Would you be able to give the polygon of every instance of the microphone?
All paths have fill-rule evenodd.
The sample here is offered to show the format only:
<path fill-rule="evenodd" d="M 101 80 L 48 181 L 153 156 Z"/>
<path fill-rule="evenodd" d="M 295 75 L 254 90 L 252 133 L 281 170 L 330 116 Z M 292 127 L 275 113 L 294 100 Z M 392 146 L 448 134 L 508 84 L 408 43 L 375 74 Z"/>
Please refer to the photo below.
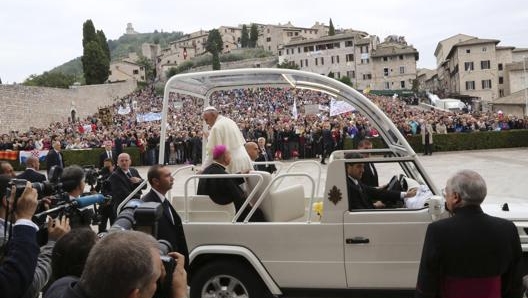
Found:
<path fill-rule="evenodd" d="M 106 197 L 101 194 L 96 194 L 92 195 L 84 196 L 73 200 L 72 205 L 80 209 L 97 203 L 103 203 L 106 199 Z"/>

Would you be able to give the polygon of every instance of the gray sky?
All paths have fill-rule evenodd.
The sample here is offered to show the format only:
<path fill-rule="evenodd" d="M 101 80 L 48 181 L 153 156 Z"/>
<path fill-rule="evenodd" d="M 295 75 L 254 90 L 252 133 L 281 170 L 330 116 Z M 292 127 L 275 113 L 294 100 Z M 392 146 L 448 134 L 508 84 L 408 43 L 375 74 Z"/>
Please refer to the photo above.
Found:
<path fill-rule="evenodd" d="M 3 83 L 21 82 L 32 74 L 39 74 L 74 58 L 82 55 L 82 23 L 91 18 L 97 30 L 103 30 L 108 39 L 117 39 L 124 33 L 127 23 L 132 22 L 136 31 L 144 33 L 156 30 L 166 32 L 179 31 L 189 33 L 202 29 L 207 30 L 224 25 L 233 26 L 251 22 L 273 24 L 292 22 L 295 26 L 310 27 L 317 21 L 328 24 L 331 17 L 335 28 L 351 28 L 379 36 L 382 41 L 387 35 L 403 35 L 420 53 L 418 67 L 435 68 L 434 51 L 438 41 L 459 33 L 485 38 L 498 39 L 503 46 L 528 47 L 528 2 L 521 0 L 484 1 L 480 0 L 389 0 L 347 1 L 329 0 L 323 1 L 305 0 L 301 1 L 283 0 L 250 1 L 228 0 L 224 1 L 200 0 L 173 1 L 149 0 L 20 0 L 12 1 L 4 0 L 0 6 L 0 77 Z"/>

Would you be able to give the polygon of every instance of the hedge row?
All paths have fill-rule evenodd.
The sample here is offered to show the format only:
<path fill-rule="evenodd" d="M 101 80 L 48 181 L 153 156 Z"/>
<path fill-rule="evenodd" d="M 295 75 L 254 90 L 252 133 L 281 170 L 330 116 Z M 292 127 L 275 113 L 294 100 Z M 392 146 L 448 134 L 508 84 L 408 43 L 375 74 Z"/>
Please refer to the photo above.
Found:
<path fill-rule="evenodd" d="M 446 151 L 451 151 L 504 148 L 528 147 L 528 130 L 511 130 L 507 131 L 496 132 L 492 131 L 488 132 L 459 133 L 441 134 L 433 134 L 433 152 Z M 100 154 L 105 150 L 101 148 L 89 150 L 64 150 L 63 153 L 66 166 L 75 164 L 83 166 L 86 165 L 93 165 L 97 166 Z M 406 137 L 413 149 L 418 153 L 423 153 L 423 147 L 420 135 Z M 131 155 L 132 165 L 139 165 L 140 163 L 138 147 L 131 147 L 123 150 Z M 372 138 L 373 148 L 385 148 L 387 147 L 381 138 Z M 20 165 L 18 160 L 11 162 L 16 171 L 20 171 L 24 169 L 24 165 Z M 345 139 L 344 149 L 353 149 L 353 143 L 351 139 Z M 41 162 L 41 170 L 46 168 L 45 162 Z"/>
<path fill-rule="evenodd" d="M 104 148 L 95 148 L 97 149 L 83 150 L 66 150 L 60 151 L 63 153 L 64 161 L 66 166 L 73 165 L 77 165 L 84 166 L 93 165 L 98 168 L 99 159 L 100 155 L 104 152 Z M 139 152 L 138 148 L 134 147 L 130 147 L 123 150 L 130 155 L 132 161 L 132 165 L 140 165 Z M 21 171 L 25 169 L 25 165 L 19 163 L 19 159 L 13 160 L 8 161 L 13 165 L 13 168 L 17 171 Z M 40 169 L 46 169 L 46 162 L 40 162 Z"/>

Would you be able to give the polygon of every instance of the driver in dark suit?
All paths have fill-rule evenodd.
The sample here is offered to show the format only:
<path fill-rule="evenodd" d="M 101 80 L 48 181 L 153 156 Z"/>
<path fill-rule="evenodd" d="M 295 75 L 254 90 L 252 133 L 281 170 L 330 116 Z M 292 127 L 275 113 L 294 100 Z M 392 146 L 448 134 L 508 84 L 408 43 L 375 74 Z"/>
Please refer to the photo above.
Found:
<path fill-rule="evenodd" d="M 384 208 L 387 204 L 396 205 L 396 203 L 408 197 L 412 197 L 416 195 L 416 187 L 406 192 L 401 192 L 375 188 L 364 184 L 361 180 L 364 170 L 364 163 L 360 162 L 349 162 L 345 164 L 347 177 L 347 189 L 349 205 L 349 211 L 357 209 L 365 209 Z M 362 159 L 361 155 L 357 153 L 349 153 L 345 155 L 345 159 Z M 377 199 L 374 202 L 373 199 Z"/>
<path fill-rule="evenodd" d="M 143 202 L 154 202 L 161 203 L 163 207 L 163 215 L 158 222 L 158 229 L 157 238 L 169 241 L 172 247 L 172 251 L 175 251 L 185 256 L 185 269 L 189 271 L 189 266 L 188 249 L 185 235 L 182 224 L 181 218 L 165 196 L 165 195 L 172 187 L 174 179 L 169 169 L 163 165 L 152 165 L 147 174 L 148 181 L 151 186 L 151 190 L 141 198 Z"/>

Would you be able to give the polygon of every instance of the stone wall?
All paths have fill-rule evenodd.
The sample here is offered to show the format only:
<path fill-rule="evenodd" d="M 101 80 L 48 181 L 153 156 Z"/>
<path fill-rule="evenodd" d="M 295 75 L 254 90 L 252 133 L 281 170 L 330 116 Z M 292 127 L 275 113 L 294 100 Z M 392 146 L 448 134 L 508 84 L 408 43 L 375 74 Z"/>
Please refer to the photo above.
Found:
<path fill-rule="evenodd" d="M 262 58 L 248 59 L 236 61 L 228 62 L 221 62 L 221 70 L 227 69 L 250 68 L 272 68 L 277 66 L 277 57 L 265 57 L 267 58 Z M 212 65 L 207 65 L 205 66 L 195 67 L 190 70 L 193 72 L 208 71 L 212 71 Z"/>
<path fill-rule="evenodd" d="M 99 107 L 101 107 L 113 104 L 114 100 L 120 98 L 129 94 L 135 90 L 137 85 L 135 81 L 129 81 L 120 83 L 71 87 L 71 89 L 67 89 L 40 87 L 32 87 L 20 85 L 0 85 L 0 134 L 6 133 L 13 130 L 26 131 L 31 127 L 37 127 L 41 128 L 48 127 L 52 122 L 61 121 L 67 121 L 74 111 L 77 118 L 84 118 L 97 112 Z"/>

